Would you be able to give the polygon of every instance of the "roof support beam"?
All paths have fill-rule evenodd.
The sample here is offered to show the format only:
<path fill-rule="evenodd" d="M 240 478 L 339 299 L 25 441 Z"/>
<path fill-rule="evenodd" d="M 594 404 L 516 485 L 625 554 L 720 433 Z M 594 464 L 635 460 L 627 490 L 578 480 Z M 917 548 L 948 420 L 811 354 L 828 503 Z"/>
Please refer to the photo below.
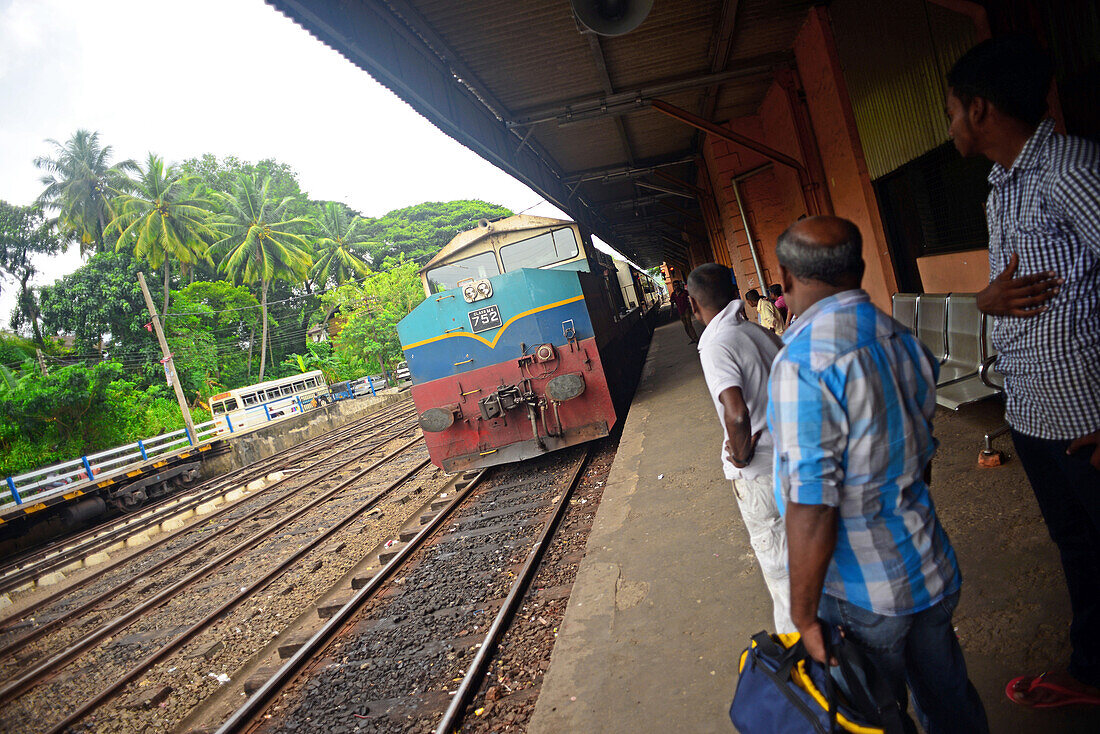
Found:
<path fill-rule="evenodd" d="M 565 183 L 570 184 L 579 182 L 598 181 L 607 182 L 622 178 L 633 178 L 654 173 L 661 168 L 692 163 L 696 160 L 696 155 L 685 155 L 662 161 L 639 161 L 633 166 L 618 166 L 607 168 L 575 172 L 565 178 Z"/>
<path fill-rule="evenodd" d="M 635 185 L 641 187 L 693 200 L 696 199 L 694 195 L 672 189 L 643 181 L 634 181 Z"/>
<path fill-rule="evenodd" d="M 764 144 L 716 124 L 661 100 L 651 100 L 650 104 L 655 109 L 671 117 L 719 138 L 748 149 L 774 162 L 792 168 L 798 176 L 803 198 L 807 211 L 811 215 L 816 215 L 821 213 L 815 193 L 816 186 L 805 166 L 799 161 Z"/>
<path fill-rule="evenodd" d="M 710 72 L 715 73 L 724 71 L 728 63 L 735 29 L 736 17 L 739 4 L 739 0 L 724 0 L 712 45 L 712 50 Z M 700 115 L 705 119 L 713 119 L 718 99 L 719 84 L 713 84 L 706 88 L 703 99 L 700 105 Z"/>
<path fill-rule="evenodd" d="M 642 100 L 733 81 L 737 79 L 773 73 L 775 69 L 788 63 L 791 57 L 789 51 L 764 55 L 742 60 L 728 70 L 721 73 L 690 76 L 658 83 L 632 91 L 619 92 L 594 98 L 579 98 L 571 101 L 537 109 L 515 111 L 517 117 L 507 123 L 511 127 L 524 127 L 528 125 L 556 121 L 566 122 L 613 113 L 611 108 L 636 107 L 645 106 Z M 620 109 L 612 114 L 623 114 L 624 110 Z"/>
<path fill-rule="evenodd" d="M 606 95 L 614 96 L 614 89 L 607 68 L 605 58 L 599 36 L 595 33 L 589 32 L 584 34 L 588 43 L 596 66 L 599 79 Z M 625 125 L 621 116 L 616 116 L 614 120 L 624 151 L 625 160 L 632 166 L 634 165 L 634 156 Z"/>

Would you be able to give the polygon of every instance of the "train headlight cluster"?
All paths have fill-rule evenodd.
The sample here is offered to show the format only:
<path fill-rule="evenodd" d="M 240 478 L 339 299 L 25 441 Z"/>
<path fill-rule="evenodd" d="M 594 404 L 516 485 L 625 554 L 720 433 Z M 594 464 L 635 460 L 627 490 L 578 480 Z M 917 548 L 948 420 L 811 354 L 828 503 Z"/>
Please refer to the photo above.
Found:
<path fill-rule="evenodd" d="M 472 303 L 476 301 L 483 300 L 491 297 L 493 293 L 492 285 L 488 279 L 479 279 L 470 281 L 462 287 L 462 291 L 464 299 L 467 303 Z"/>

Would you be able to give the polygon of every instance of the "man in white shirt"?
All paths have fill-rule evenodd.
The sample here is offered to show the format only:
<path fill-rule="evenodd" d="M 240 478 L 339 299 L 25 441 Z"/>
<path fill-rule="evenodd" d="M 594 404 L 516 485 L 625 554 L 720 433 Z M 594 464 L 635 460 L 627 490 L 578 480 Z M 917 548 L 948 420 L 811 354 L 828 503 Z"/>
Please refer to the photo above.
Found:
<path fill-rule="evenodd" d="M 742 304 L 732 283 L 729 268 L 709 262 L 698 267 L 688 277 L 687 288 L 694 314 L 706 327 L 699 338 L 698 348 L 705 378 L 724 432 L 721 458 L 726 478 L 732 480 L 734 493 L 772 599 L 776 631 L 782 633 L 797 631 L 790 619 L 790 595 L 785 528 L 778 509 L 773 489 L 772 457 L 773 445 L 766 420 L 770 366 L 782 343 L 774 333 L 746 320 Z"/>

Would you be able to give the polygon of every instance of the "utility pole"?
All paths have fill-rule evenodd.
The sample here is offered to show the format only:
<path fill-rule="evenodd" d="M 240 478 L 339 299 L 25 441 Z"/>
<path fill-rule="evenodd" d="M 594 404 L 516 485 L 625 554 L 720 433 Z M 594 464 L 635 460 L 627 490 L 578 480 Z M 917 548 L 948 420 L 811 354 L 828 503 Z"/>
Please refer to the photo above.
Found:
<path fill-rule="evenodd" d="M 167 380 L 173 389 L 181 410 L 190 442 L 195 443 L 197 439 L 189 407 L 187 403 L 174 365 L 154 303 L 142 272 L 138 271 L 137 276 L 148 309 L 151 315 L 152 323 L 164 358 L 163 362 Z"/>

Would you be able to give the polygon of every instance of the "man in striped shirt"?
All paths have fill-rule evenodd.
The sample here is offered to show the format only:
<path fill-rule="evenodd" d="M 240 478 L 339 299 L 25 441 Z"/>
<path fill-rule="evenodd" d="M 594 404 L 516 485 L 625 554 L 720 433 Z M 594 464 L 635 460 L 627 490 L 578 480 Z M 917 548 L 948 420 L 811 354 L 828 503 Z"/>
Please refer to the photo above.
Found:
<path fill-rule="evenodd" d="M 1100 146 L 1085 140 L 1054 133 L 1054 120 L 1044 119 L 1052 74 L 1050 61 L 1028 40 L 1009 36 L 983 42 L 966 53 L 948 73 L 949 133 L 963 156 L 983 155 L 993 161 L 987 207 L 991 284 L 978 294 L 978 307 L 993 318 L 992 342 L 998 354 L 997 369 L 1005 376 L 1006 412 L 1017 451 L 1032 486 L 1052 538 L 1059 548 L 1074 614 L 1070 634 L 1073 650 L 1067 670 L 1017 677 L 1006 689 L 1010 699 L 1022 705 L 1048 707 L 1078 703 L 1100 704 Z"/>
<path fill-rule="evenodd" d="M 809 653 L 818 661 L 826 661 L 823 625 L 843 627 L 847 637 L 862 648 L 893 689 L 901 712 L 907 708 L 907 683 L 925 732 L 988 732 L 984 708 L 968 678 L 966 665 L 951 622 L 962 582 L 954 551 L 938 519 L 927 485 L 929 465 L 937 444 L 931 433 L 938 365 L 926 348 L 906 329 L 873 306 L 860 285 L 864 269 L 861 234 L 852 222 L 834 217 L 814 217 L 796 222 L 779 239 L 776 251 L 788 306 L 799 317 L 784 336 L 785 345 L 773 363 L 769 386 L 768 424 L 774 439 L 776 493 L 786 518 L 791 586 L 791 616 Z"/>

